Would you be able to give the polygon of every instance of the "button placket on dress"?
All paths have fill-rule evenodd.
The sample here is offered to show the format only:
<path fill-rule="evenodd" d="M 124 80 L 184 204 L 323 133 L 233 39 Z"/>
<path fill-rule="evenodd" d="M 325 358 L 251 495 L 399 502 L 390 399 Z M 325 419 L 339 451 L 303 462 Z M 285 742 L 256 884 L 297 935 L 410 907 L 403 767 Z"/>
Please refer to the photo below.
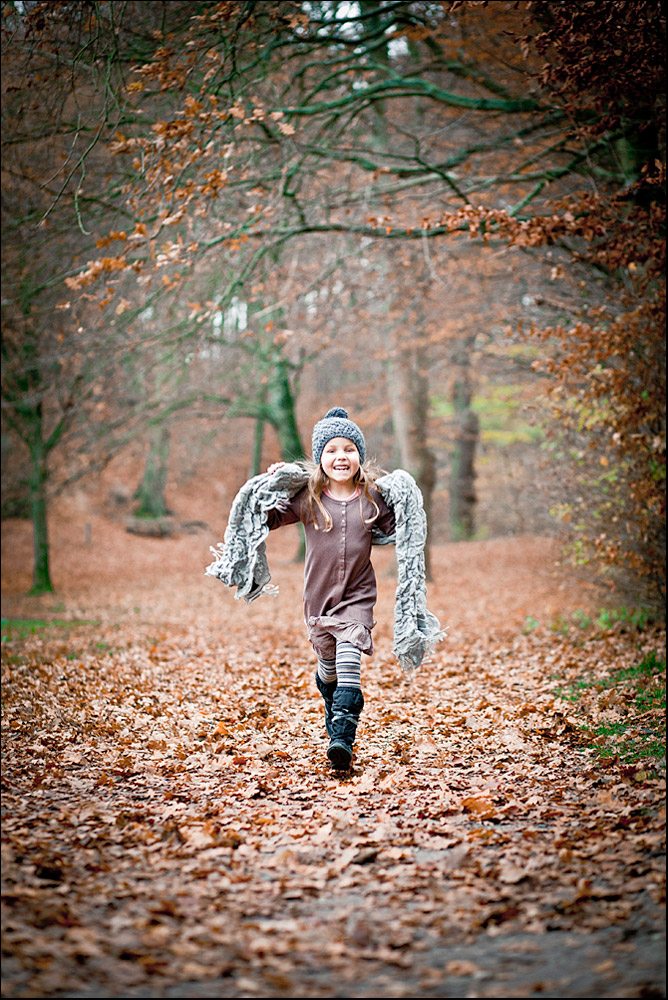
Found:
<path fill-rule="evenodd" d="M 341 514 L 340 552 L 339 567 L 339 579 L 342 581 L 345 575 L 346 539 L 346 502 L 340 502 Z"/>

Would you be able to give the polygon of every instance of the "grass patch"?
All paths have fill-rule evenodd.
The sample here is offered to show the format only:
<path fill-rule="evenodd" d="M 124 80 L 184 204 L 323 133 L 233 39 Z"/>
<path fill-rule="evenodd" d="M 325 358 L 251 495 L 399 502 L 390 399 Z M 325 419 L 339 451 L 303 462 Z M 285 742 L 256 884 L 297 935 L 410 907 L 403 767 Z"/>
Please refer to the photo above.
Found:
<path fill-rule="evenodd" d="M 657 622 L 656 614 L 647 608 L 630 608 L 623 607 L 615 609 L 604 609 L 600 611 L 595 623 L 602 629 L 610 629 L 619 624 L 640 631 Z"/>
<path fill-rule="evenodd" d="M 551 631 L 562 636 L 590 631 L 601 632 L 616 630 L 628 632 L 641 632 L 659 622 L 656 612 L 651 609 L 643 607 L 634 608 L 620 607 L 618 608 L 600 609 L 596 614 L 590 614 L 581 609 L 577 609 L 567 615 L 560 614 L 546 625 Z M 522 628 L 525 635 L 541 627 L 541 622 L 532 615 L 527 615 Z"/>
<path fill-rule="evenodd" d="M 96 625 L 100 623 L 93 620 L 40 619 L 2 618 L 1 623 L 1 633 L 2 643 L 18 640 L 23 640 L 27 637 L 60 629 L 65 630 L 72 629 L 84 625 Z"/>
<path fill-rule="evenodd" d="M 662 765 L 665 769 L 666 739 L 666 718 L 665 659 L 652 650 L 634 665 L 613 671 L 607 677 L 595 679 L 579 678 L 555 690 L 555 696 L 577 705 L 582 718 L 581 727 L 587 745 L 602 759 L 614 758 L 625 764 L 654 763 L 647 773 L 655 776 Z"/>

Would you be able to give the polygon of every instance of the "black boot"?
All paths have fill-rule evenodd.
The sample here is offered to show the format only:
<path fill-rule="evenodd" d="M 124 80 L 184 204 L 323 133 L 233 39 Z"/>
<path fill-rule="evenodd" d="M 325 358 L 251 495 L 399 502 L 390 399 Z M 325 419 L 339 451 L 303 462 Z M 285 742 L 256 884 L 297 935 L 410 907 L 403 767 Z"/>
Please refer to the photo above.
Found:
<path fill-rule="evenodd" d="M 316 672 L 315 678 L 317 687 L 323 698 L 325 705 L 325 722 L 327 734 L 331 740 L 332 734 L 332 710 L 334 693 L 337 686 L 337 681 L 329 682 L 324 682 Z"/>
<path fill-rule="evenodd" d="M 333 701 L 330 743 L 327 754 L 332 766 L 337 770 L 345 770 L 349 768 L 352 758 L 352 753 L 359 717 L 364 704 L 364 698 L 362 692 L 359 688 L 337 687 L 334 693 Z"/>

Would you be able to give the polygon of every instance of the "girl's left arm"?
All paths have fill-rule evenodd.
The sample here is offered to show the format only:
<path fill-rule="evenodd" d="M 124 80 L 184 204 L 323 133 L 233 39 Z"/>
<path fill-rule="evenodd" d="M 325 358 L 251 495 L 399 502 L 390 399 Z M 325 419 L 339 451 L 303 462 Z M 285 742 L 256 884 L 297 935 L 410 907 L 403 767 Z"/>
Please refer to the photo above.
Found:
<path fill-rule="evenodd" d="M 394 511 L 386 502 L 377 490 L 375 498 L 380 510 L 380 514 L 373 524 L 373 528 L 377 529 L 385 535 L 392 535 L 396 529 L 396 520 Z"/>

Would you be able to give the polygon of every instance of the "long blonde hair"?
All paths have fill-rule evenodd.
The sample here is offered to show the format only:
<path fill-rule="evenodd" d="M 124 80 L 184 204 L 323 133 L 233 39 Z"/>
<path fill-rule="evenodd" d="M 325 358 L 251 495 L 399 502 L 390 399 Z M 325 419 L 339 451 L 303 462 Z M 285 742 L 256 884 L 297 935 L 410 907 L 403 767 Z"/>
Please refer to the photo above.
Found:
<path fill-rule="evenodd" d="M 330 481 L 324 472 L 321 465 L 310 461 L 301 462 L 309 473 L 309 479 L 307 485 L 307 522 L 313 524 L 316 530 L 330 531 L 333 527 L 332 518 L 322 503 L 321 496 Z M 369 459 L 361 465 L 354 478 L 354 483 L 361 488 L 360 502 L 364 497 L 374 506 L 375 512 L 371 518 L 365 519 L 362 514 L 363 523 L 371 524 L 380 516 L 380 510 L 371 490 L 376 480 L 385 472 Z M 317 511 L 321 514 L 324 521 L 324 528 L 319 527 Z"/>

